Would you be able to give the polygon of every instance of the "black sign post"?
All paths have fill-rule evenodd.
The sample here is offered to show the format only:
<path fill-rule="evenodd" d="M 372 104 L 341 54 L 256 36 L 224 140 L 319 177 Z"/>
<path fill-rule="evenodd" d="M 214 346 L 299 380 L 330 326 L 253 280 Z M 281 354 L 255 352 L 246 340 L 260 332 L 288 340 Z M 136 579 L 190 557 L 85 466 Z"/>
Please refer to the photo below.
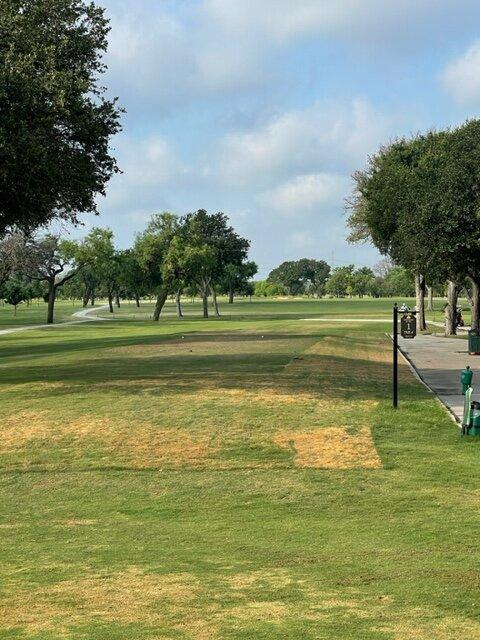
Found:
<path fill-rule="evenodd" d="M 393 309 L 393 408 L 397 409 L 398 405 L 398 307 L 395 302 Z"/>
<path fill-rule="evenodd" d="M 396 302 L 393 307 L 393 383 L 392 404 L 395 409 L 398 407 L 398 319 L 399 311 Z M 401 334 L 403 338 L 412 339 L 416 336 L 416 317 L 417 311 L 409 311 L 402 312 L 401 325 Z"/>

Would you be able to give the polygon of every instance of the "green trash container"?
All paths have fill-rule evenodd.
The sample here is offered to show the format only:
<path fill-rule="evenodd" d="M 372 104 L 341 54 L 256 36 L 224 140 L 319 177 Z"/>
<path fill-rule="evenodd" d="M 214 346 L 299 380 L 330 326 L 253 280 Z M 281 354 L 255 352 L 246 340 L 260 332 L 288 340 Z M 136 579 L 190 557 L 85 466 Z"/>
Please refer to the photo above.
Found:
<path fill-rule="evenodd" d="M 472 405 L 471 428 L 468 434 L 475 436 L 480 436 L 480 402 L 476 401 L 472 401 Z"/>
<path fill-rule="evenodd" d="M 468 350 L 470 355 L 480 355 L 480 330 L 469 330 L 468 335 Z"/>

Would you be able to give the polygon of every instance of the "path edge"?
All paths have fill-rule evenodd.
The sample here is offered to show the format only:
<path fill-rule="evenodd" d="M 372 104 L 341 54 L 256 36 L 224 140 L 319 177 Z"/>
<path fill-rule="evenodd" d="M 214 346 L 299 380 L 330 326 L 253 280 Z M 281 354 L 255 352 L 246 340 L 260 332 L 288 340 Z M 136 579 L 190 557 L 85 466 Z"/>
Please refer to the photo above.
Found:
<path fill-rule="evenodd" d="M 405 362 L 412 372 L 413 374 L 434 397 L 441 406 L 445 409 L 452 420 L 457 426 L 461 426 L 461 421 L 457 417 L 450 407 L 443 402 L 440 397 L 436 392 L 424 379 L 417 368 L 415 366 L 413 362 L 403 350 L 399 345 L 398 350 L 402 357 Z M 393 342 L 393 338 L 391 334 L 386 333 L 387 337 Z"/>

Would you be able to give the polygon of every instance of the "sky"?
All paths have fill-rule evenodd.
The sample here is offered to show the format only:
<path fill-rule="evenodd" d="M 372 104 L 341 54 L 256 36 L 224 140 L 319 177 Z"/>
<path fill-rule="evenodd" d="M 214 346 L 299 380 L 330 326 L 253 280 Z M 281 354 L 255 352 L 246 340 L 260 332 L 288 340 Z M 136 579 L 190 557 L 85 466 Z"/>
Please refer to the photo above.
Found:
<path fill-rule="evenodd" d="M 325 260 L 335 266 L 350 263 L 373 266 L 380 258 L 373 246 L 347 244 L 344 203 L 352 189 L 351 173 L 365 166 L 367 156 L 396 136 L 455 125 L 480 114 L 480 1 L 472 0 L 160 0 L 96 0 L 105 7 L 111 25 L 104 83 L 125 109 L 122 132 L 111 141 L 122 173 L 111 180 L 106 197 L 99 198 L 100 218 L 86 215 L 82 235 L 94 225 L 112 227 L 119 247 L 129 247 L 153 213 L 165 210 L 180 214 L 203 208 L 210 212 L 225 211 L 237 231 L 251 240 L 251 258 L 257 262 L 261 278 L 282 261 L 308 257 Z"/>

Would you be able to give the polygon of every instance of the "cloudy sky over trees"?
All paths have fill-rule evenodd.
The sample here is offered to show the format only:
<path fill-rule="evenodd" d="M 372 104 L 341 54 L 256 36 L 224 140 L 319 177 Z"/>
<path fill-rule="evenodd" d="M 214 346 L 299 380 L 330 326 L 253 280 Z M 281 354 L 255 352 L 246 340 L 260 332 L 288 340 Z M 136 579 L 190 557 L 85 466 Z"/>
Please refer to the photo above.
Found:
<path fill-rule="evenodd" d="M 394 136 L 456 124 L 479 113 L 480 101 L 480 3 L 473 0 L 236 0 L 102 0 L 112 21 L 106 84 L 128 111 L 123 120 L 124 130 L 114 141 L 123 174 L 112 179 L 106 199 L 100 200 L 101 224 L 112 227 L 121 244 L 127 245 L 153 212 L 165 209 L 179 214 L 200 208 L 226 211 L 240 233 L 252 239 L 251 256 L 265 273 L 282 261 L 308 255 L 330 259 L 333 250 L 337 261 L 371 265 L 379 258 L 373 248 L 347 246 L 343 202 L 351 187 L 350 174 L 365 164 L 366 156 Z M 99 223 L 89 217 L 86 228 Z"/>

